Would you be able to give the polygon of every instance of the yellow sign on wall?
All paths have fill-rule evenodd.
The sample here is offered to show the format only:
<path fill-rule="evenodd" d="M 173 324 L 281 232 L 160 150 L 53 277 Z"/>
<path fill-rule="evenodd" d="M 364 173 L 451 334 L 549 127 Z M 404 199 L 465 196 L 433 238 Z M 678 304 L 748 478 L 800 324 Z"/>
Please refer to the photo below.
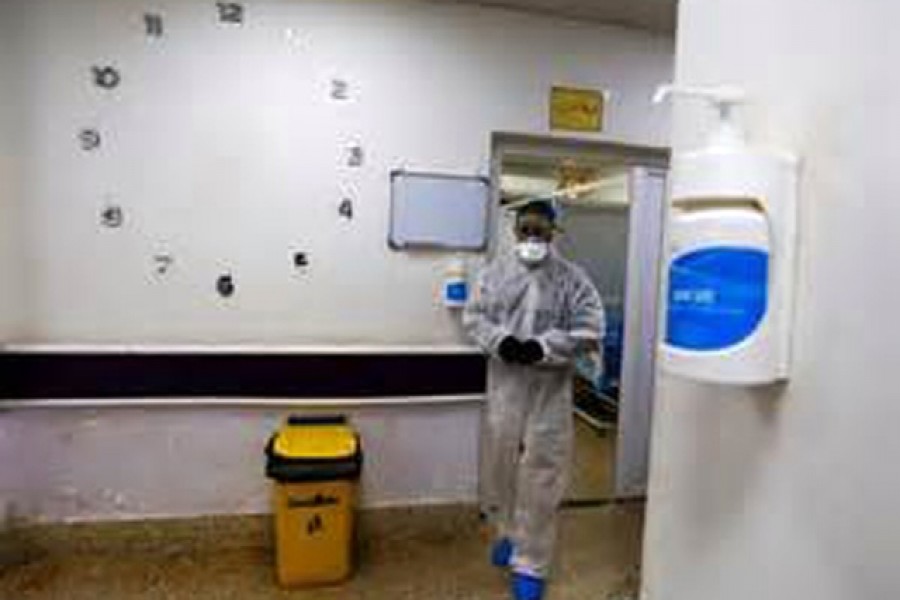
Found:
<path fill-rule="evenodd" d="M 591 132 L 598 132 L 602 130 L 605 110 L 605 96 L 602 91 L 596 90 L 554 86 L 551 91 L 550 106 L 550 127 L 554 130 L 561 130 Z"/>

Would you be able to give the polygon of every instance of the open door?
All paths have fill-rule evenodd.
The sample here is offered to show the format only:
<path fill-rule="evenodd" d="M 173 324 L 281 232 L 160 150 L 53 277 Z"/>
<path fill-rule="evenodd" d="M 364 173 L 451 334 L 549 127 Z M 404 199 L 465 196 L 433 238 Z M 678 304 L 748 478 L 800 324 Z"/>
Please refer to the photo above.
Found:
<path fill-rule="evenodd" d="M 505 207 L 528 198 L 557 195 L 561 211 L 557 250 L 584 268 L 603 298 L 607 321 L 603 345 L 603 374 L 597 379 L 577 368 L 574 374 L 574 416 L 575 444 L 570 488 L 566 495 L 566 506 L 599 506 L 619 498 L 633 498 L 645 495 L 648 470 L 651 413 L 654 391 L 659 280 L 668 154 L 651 149 L 602 143 L 504 135 L 495 140 L 494 173 L 498 191 L 496 230 L 493 247 L 496 252 L 511 251 L 513 215 Z"/>

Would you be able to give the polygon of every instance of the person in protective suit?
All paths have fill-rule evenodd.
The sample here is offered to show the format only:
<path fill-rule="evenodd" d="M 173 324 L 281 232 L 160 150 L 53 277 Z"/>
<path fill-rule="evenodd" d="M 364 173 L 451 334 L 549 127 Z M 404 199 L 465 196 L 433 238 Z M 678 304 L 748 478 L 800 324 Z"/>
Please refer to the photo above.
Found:
<path fill-rule="evenodd" d="M 497 258 L 483 272 L 464 311 L 463 322 L 468 333 L 489 356 L 487 403 L 484 422 L 481 473 L 482 510 L 497 533 L 491 557 L 495 566 L 512 568 L 512 592 L 515 600 L 541 600 L 553 558 L 557 524 L 557 512 L 567 486 L 573 445 L 573 411 L 572 388 L 575 358 L 584 352 L 595 352 L 604 331 L 604 313 L 599 293 L 581 268 L 559 256 L 551 244 L 556 231 L 556 212 L 550 201 L 534 201 L 518 209 L 515 224 L 515 253 Z"/>

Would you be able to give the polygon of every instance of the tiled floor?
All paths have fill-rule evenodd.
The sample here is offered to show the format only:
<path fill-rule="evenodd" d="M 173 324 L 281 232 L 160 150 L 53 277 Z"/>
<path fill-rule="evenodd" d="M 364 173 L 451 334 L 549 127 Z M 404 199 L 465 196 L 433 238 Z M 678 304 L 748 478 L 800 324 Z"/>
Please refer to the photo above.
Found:
<path fill-rule="evenodd" d="M 357 577 L 345 585 L 329 589 L 290 592 L 279 589 L 273 582 L 272 559 L 263 518 L 254 518 L 249 527 L 231 525 L 233 519 L 208 522 L 200 528 L 160 529 L 157 525 L 141 525 L 123 537 L 116 528 L 71 530 L 62 527 L 22 542 L 24 550 L 16 564 L 0 567 L 0 598 L 12 600 L 128 600 L 141 598 L 175 600 L 339 599 L 344 600 L 416 599 L 501 600 L 508 598 L 505 576 L 487 564 L 485 539 L 476 518 L 467 510 L 462 518 L 435 513 L 424 520 L 400 515 L 368 516 Z M 628 505 L 566 512 L 562 519 L 560 564 L 547 600 L 600 600 L 636 597 L 642 518 L 641 505 Z"/>
<path fill-rule="evenodd" d="M 575 417 L 575 443 L 571 483 L 566 496 L 566 500 L 597 500 L 611 497 L 614 493 L 614 471 L 616 430 L 599 431 L 589 425 L 581 419 Z"/>

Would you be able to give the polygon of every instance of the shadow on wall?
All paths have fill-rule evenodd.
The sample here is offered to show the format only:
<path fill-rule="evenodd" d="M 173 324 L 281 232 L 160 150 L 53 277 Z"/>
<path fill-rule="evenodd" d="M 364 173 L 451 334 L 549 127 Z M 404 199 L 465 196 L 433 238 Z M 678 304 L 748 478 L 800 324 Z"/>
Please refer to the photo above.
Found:
<path fill-rule="evenodd" d="M 743 507 L 753 495 L 753 491 L 767 464 L 771 462 L 770 450 L 776 444 L 785 386 L 769 386 L 739 390 L 730 389 L 729 398 L 723 398 L 718 387 L 664 375 L 660 403 L 669 407 L 670 418 L 665 421 L 682 423 L 685 448 L 683 454 L 690 462 L 673 475 L 682 478 L 677 487 L 692 496 L 682 503 L 690 508 L 689 515 L 692 525 L 684 529 L 696 532 L 694 541 L 722 539 L 722 535 L 704 535 L 706 531 L 722 531 L 728 528 L 727 519 L 736 518 L 744 512 Z M 744 424 L 744 426 L 726 428 L 724 424 Z M 686 397 L 692 402 L 679 402 Z"/>

